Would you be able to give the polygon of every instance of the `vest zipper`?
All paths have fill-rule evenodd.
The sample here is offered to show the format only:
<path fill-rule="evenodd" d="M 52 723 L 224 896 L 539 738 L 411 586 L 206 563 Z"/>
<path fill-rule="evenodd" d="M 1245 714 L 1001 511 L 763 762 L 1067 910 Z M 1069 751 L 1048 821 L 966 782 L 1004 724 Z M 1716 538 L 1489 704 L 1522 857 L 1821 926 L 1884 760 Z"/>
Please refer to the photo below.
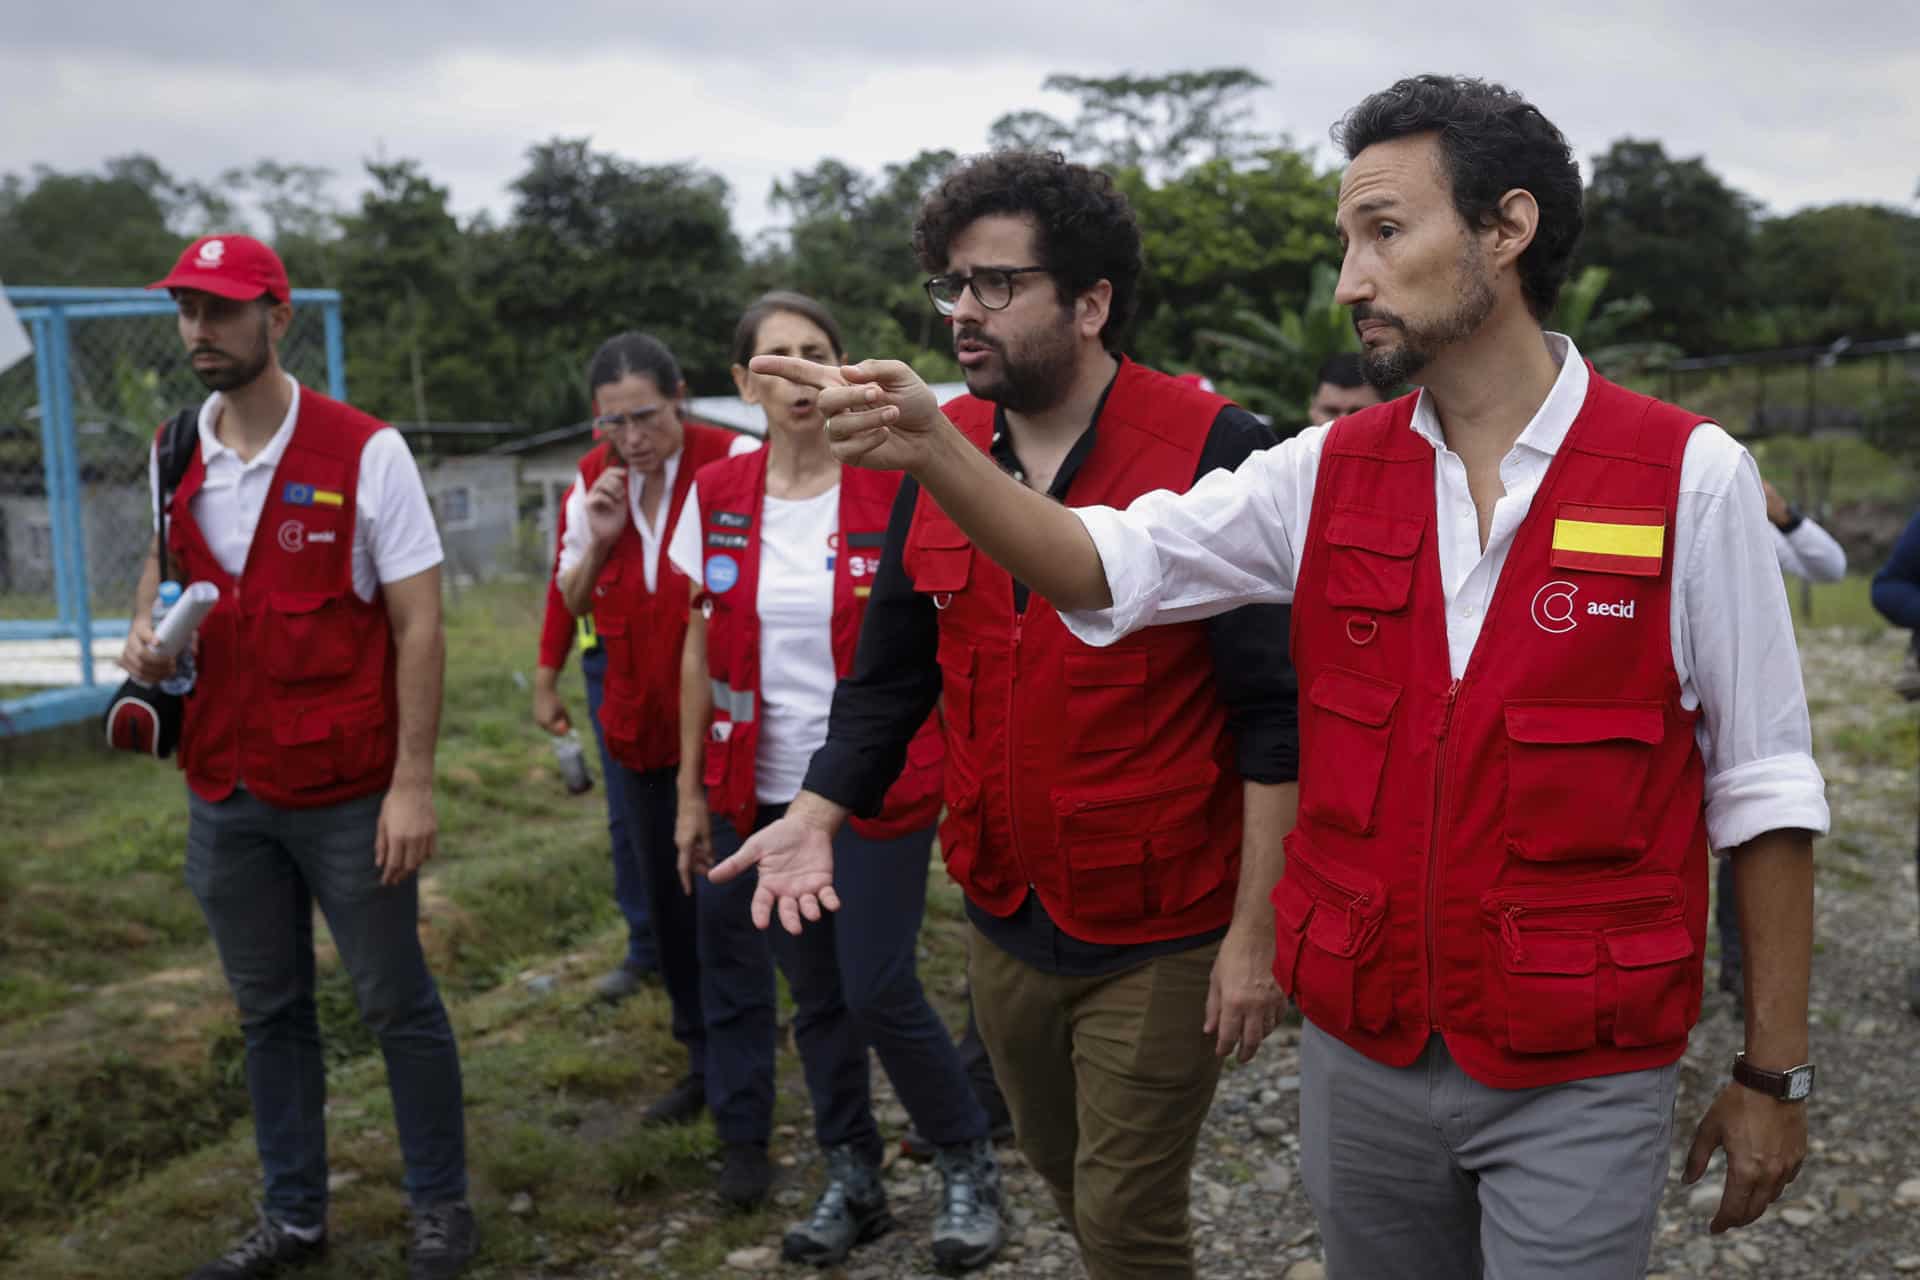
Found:
<path fill-rule="evenodd" d="M 1524 947 L 1520 927 L 1522 917 L 1535 910 L 1557 922 L 1568 917 L 1576 918 L 1595 916 L 1623 925 L 1644 924 L 1655 918 L 1624 920 L 1615 919 L 1621 913 L 1657 908 L 1670 910 L 1678 901 L 1671 893 L 1642 896 L 1620 901 L 1610 901 L 1603 904 L 1581 903 L 1558 904 L 1548 903 L 1510 903 L 1501 912 L 1501 935 L 1515 961 L 1523 957 Z"/>
<path fill-rule="evenodd" d="M 1439 757 L 1436 778 L 1434 822 L 1427 868 L 1427 905 L 1424 922 L 1428 969 L 1428 1011 L 1430 1028 L 1436 1032 L 1442 1030 L 1438 1020 L 1438 967 L 1437 922 L 1439 907 L 1439 875 L 1444 836 L 1448 793 L 1448 763 L 1450 759 L 1449 721 L 1463 680 L 1454 679 L 1447 688 L 1438 738 Z"/>

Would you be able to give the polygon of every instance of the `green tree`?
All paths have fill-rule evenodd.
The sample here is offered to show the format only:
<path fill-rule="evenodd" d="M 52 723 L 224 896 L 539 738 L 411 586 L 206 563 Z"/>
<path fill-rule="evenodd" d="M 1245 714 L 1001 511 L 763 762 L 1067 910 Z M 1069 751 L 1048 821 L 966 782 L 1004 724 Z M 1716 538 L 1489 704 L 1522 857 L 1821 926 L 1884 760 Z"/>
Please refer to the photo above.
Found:
<path fill-rule="evenodd" d="M 1739 314 L 1751 301 L 1748 274 L 1753 239 L 1754 203 L 1713 174 L 1702 158 L 1672 160 L 1659 142 L 1623 139 L 1592 159 L 1593 175 L 1585 196 L 1586 229 L 1576 266 L 1605 266 L 1618 296 L 1647 298 L 1651 311 L 1623 328 L 1619 336 L 1628 341 L 1659 340 L 1694 353 L 1723 348 L 1738 331 Z"/>
<path fill-rule="evenodd" d="M 1920 219 L 1897 209 L 1877 205 L 1839 204 L 1805 210 L 1761 223 L 1756 240 L 1754 269 L 1758 297 L 1765 303 L 1755 323 L 1762 345 L 1823 345 L 1844 336 L 1858 340 L 1897 336 L 1920 327 Z"/>
<path fill-rule="evenodd" d="M 171 181 L 157 165 L 144 157 L 130 157 L 117 172 L 63 174 L 41 166 L 27 182 L 11 175 L 0 186 L 0 279 L 11 284 L 85 286 L 142 285 L 164 274 L 183 245 L 169 223 Z"/>
<path fill-rule="evenodd" d="M 1223 392 L 1250 409 L 1270 415 L 1282 429 L 1309 423 L 1309 405 L 1320 365 L 1329 355 L 1360 349 L 1348 309 L 1334 301 L 1339 269 L 1329 262 L 1315 264 L 1312 282 L 1302 307 L 1273 317 L 1245 308 L 1234 314 L 1232 330 L 1202 330 L 1198 336 L 1220 375 L 1216 382 Z"/>
<path fill-rule="evenodd" d="M 477 287 L 491 301 L 493 319 L 507 339 L 500 415 L 543 427 L 580 420 L 588 409 L 583 373 L 589 355 L 608 335 L 630 328 L 654 333 L 674 351 L 695 390 L 711 393 L 731 388 L 725 352 L 744 289 L 742 250 L 728 215 L 728 190 L 722 178 L 687 165 L 641 166 L 591 148 L 586 139 L 555 139 L 530 149 L 528 170 L 511 185 L 517 199 L 509 221 L 495 233 L 484 225 L 469 229 L 477 243 Z"/>
<path fill-rule="evenodd" d="M 1079 112 L 1072 122 L 1063 122 L 1038 111 L 1022 111 L 1003 116 L 993 124 L 989 136 L 991 146 L 1054 150 L 1113 169 L 1137 169 L 1155 179 L 1168 178 L 1204 161 L 1243 161 L 1252 158 L 1268 140 L 1247 125 L 1252 115 L 1251 94 L 1269 86 L 1266 80 L 1247 68 L 1227 67 L 1144 76 L 1086 77 L 1056 72 L 1042 83 L 1045 90 L 1069 94 L 1078 100 Z"/>
<path fill-rule="evenodd" d="M 906 162 L 887 166 L 877 180 L 831 158 L 775 183 L 770 201 L 792 218 L 786 245 L 773 247 L 754 264 L 751 277 L 761 288 L 793 288 L 820 298 L 834 311 L 851 354 L 906 359 L 931 378 L 949 380 L 957 377 L 946 329 L 929 303 L 921 284 L 924 276 L 911 247 L 911 228 L 920 203 L 957 159 L 949 150 L 922 151 Z"/>

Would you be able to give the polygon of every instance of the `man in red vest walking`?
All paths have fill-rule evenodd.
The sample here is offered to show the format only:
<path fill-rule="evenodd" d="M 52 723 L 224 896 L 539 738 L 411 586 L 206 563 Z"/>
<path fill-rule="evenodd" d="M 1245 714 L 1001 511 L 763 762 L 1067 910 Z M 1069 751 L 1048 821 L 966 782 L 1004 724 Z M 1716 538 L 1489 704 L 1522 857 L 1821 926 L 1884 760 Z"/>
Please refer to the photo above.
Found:
<path fill-rule="evenodd" d="M 1828 824 L 1789 618 L 1753 460 L 1717 426 L 1604 381 L 1563 336 L 1543 332 L 1582 226 L 1579 171 L 1559 131 L 1516 93 L 1473 79 L 1427 76 L 1402 81 L 1362 102 L 1335 131 L 1350 158 L 1337 211 L 1346 254 L 1337 297 L 1351 307 L 1371 382 L 1419 392 L 1312 430 L 1180 494 L 1152 493 L 1123 511 L 1048 504 L 980 462 L 902 366 L 867 366 L 820 399 L 842 459 L 906 468 L 980 548 L 1057 604 L 1076 635 L 1098 645 L 1252 602 L 1291 601 L 1303 713 L 1299 817 L 1274 896 L 1274 974 L 1309 1020 L 1302 1042 L 1302 1164 L 1333 1278 L 1539 1276 L 1592 1280 L 1644 1274 L 1667 1163 L 1678 1064 L 1701 1001 L 1710 847 L 1732 857 L 1747 938 L 1745 1052 L 1695 1132 L 1685 1176 L 1698 1179 L 1716 1147 L 1728 1154 L 1714 1232 L 1755 1221 L 1795 1176 L 1806 1151 L 1813 835 Z M 760 891 L 785 915 L 815 911 L 826 881 L 803 853 L 760 868 Z M 830 384 L 844 375 L 771 362 L 763 370 Z"/>
<path fill-rule="evenodd" d="M 164 532 L 175 577 L 217 585 L 221 599 L 198 629 L 197 683 L 186 701 L 178 756 L 190 790 L 186 880 L 203 909 L 242 1018 L 248 1084 L 266 1187 L 258 1225 L 220 1258 L 193 1271 L 193 1280 L 244 1280 L 317 1259 L 326 1249 L 325 1073 L 314 998 L 313 907 L 318 904 L 385 1058 L 412 1213 L 409 1275 L 424 1280 L 462 1273 L 477 1241 L 467 1194 L 461 1073 L 453 1033 L 418 939 L 418 870 L 437 848 L 432 786 L 445 651 L 440 599 L 441 546 L 419 473 L 396 430 L 299 384 L 279 366 L 276 349 L 293 316 L 285 268 L 269 247 L 244 235 L 198 239 L 161 282 L 178 302 L 179 330 L 196 374 L 211 393 L 197 417 L 198 442 L 170 499 Z M 160 562 L 154 554 L 140 579 L 123 665 L 143 681 L 164 678 L 175 664 L 150 652 Z"/>
<path fill-rule="evenodd" d="M 1046 1181 L 1095 1278 L 1192 1275 L 1188 1169 L 1226 1051 L 1249 1057 L 1282 1011 L 1270 970 L 1273 922 L 1264 902 L 1279 872 L 1279 839 L 1292 823 L 1297 744 L 1284 610 L 1263 606 L 1144 634 L 1105 650 L 1075 641 L 1051 606 L 989 560 L 911 479 L 893 506 L 852 676 L 837 688 L 828 735 L 791 810 L 713 873 L 727 879 L 767 852 L 797 847 L 831 860 L 829 837 L 850 814 L 873 815 L 931 707 L 940 702 L 948 735 L 942 856 L 967 897 L 973 1006 L 1023 1152 Z M 1272 433 L 1228 401 L 1118 355 L 1136 300 L 1141 238 L 1130 207 L 1107 175 L 1045 155 L 1005 151 L 960 167 L 925 202 L 913 233 L 933 306 L 949 320 L 970 393 L 945 407 L 956 433 L 985 465 L 1046 503 L 1123 503 L 1154 489 L 1180 490 L 1273 444 Z"/>

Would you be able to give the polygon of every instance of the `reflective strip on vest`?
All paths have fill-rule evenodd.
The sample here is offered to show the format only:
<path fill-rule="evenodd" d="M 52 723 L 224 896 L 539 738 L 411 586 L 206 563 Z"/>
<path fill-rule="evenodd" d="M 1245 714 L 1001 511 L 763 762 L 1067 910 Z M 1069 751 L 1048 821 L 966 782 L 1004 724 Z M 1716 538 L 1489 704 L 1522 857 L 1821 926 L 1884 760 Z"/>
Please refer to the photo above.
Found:
<path fill-rule="evenodd" d="M 746 723 L 755 720 L 755 693 L 751 690 L 736 689 L 717 679 L 710 679 L 712 698 L 717 711 L 725 713 L 730 720 L 736 723 Z"/>

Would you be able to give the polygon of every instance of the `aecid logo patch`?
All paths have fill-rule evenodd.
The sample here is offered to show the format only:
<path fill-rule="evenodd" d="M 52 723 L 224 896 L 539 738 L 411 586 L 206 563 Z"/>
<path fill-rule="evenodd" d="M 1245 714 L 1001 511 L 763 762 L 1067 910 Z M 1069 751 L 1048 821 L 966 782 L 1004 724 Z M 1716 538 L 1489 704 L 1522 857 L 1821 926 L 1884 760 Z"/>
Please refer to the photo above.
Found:
<path fill-rule="evenodd" d="M 1531 613 L 1536 625 L 1550 634 L 1565 634 L 1578 626 L 1578 613 L 1597 618 L 1634 619 L 1636 612 L 1637 600 L 1624 600 L 1609 602 L 1589 601 L 1582 608 L 1576 600 L 1579 588 L 1576 584 L 1562 580 L 1545 583 L 1532 600 Z"/>

